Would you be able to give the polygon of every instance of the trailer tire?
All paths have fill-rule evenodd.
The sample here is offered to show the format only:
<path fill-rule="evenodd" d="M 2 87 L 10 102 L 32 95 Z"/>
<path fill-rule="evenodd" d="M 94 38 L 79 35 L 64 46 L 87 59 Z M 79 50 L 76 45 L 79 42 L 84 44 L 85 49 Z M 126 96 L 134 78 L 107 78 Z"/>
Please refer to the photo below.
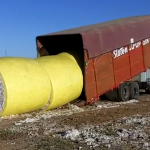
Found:
<path fill-rule="evenodd" d="M 120 101 L 128 101 L 130 96 L 130 92 L 129 83 L 123 82 L 125 83 L 120 84 L 118 88 L 118 94 Z"/>
<path fill-rule="evenodd" d="M 131 100 L 132 99 L 138 100 L 139 96 L 139 87 L 138 83 L 134 82 L 131 82 L 129 86 L 130 88 L 130 95 L 129 99 Z"/>

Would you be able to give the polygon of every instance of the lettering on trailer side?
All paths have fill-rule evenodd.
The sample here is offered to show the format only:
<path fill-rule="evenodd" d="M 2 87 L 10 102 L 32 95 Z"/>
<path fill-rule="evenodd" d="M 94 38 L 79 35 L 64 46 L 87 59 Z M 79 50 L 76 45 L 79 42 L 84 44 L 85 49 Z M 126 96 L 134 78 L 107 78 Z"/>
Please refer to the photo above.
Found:
<path fill-rule="evenodd" d="M 129 46 L 129 50 L 128 52 L 128 47 L 122 47 L 118 49 L 113 50 L 112 54 L 113 52 L 113 55 L 114 59 L 119 57 L 129 52 L 130 51 L 135 50 L 137 48 L 141 46 L 142 45 L 140 44 L 145 45 L 150 43 L 150 40 L 148 39 L 144 39 L 141 43 L 141 41 L 135 43 L 131 43 Z"/>
<path fill-rule="evenodd" d="M 128 48 L 126 47 L 122 47 L 113 51 L 114 58 L 116 58 L 125 54 L 128 53 Z"/>
<path fill-rule="evenodd" d="M 137 43 L 130 44 L 129 49 L 129 51 L 134 50 L 136 48 L 140 47 L 141 45 L 141 41 L 139 42 L 135 42 Z"/>
<path fill-rule="evenodd" d="M 142 44 L 145 45 L 149 44 L 150 43 L 149 39 L 144 39 L 146 40 L 143 40 Z"/>

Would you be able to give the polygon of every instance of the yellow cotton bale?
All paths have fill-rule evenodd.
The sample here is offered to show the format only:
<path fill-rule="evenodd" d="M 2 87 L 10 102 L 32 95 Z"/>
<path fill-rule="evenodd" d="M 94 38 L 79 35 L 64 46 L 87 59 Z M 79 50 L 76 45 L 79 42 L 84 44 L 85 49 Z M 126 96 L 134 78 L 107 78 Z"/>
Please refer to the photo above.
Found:
<path fill-rule="evenodd" d="M 51 81 L 52 85 L 52 92 L 50 105 L 48 106 L 46 110 L 53 109 L 64 105 L 78 98 L 80 95 L 82 91 L 83 85 L 83 77 L 82 72 L 74 57 L 67 53 L 59 53 L 61 54 L 51 56 L 47 56 L 36 58 L 36 60 L 47 72 Z"/>
<path fill-rule="evenodd" d="M 46 72 L 36 61 L 32 59 L 24 58 L 4 57 L 6 58 L 0 58 L 0 90 L 1 94 L 0 99 L 0 116 L 5 116 L 9 115 L 18 114 L 34 111 L 43 108 L 49 100 L 51 92 L 51 84 L 48 76 Z"/>
<path fill-rule="evenodd" d="M 61 52 L 63 53 L 60 53 L 56 56 L 64 56 L 69 58 L 75 61 L 76 63 L 76 60 L 73 55 L 70 54 L 66 52 Z"/>

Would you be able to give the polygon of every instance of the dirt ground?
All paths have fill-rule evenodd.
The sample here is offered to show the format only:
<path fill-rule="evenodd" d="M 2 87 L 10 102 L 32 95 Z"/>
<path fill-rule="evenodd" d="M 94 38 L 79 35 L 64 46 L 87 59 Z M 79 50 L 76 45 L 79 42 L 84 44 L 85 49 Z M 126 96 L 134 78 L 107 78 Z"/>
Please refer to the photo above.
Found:
<path fill-rule="evenodd" d="M 132 100 L 125 103 L 114 102 L 104 101 L 98 102 L 92 106 L 87 106 L 82 108 L 72 105 L 68 105 L 64 108 L 46 112 L 43 111 L 35 112 L 28 114 L 18 115 L 7 117 L 0 118 L 0 150 L 91 150 L 89 149 L 96 150 L 136 150 L 140 149 L 145 150 L 149 150 L 150 148 L 150 95 L 146 95 L 142 94 L 137 102 L 137 100 Z"/>

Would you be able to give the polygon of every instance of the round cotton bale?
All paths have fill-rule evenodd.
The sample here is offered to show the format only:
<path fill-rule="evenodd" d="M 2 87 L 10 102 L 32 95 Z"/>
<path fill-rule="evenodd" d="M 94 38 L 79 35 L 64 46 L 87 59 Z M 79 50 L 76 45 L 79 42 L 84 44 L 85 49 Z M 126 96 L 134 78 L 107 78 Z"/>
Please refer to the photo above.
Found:
<path fill-rule="evenodd" d="M 47 104 L 50 97 L 51 91 L 51 83 L 49 78 L 46 72 L 35 60 L 27 58 L 26 58 L 4 57 L 6 58 L 0 58 L 0 116 L 5 116 L 9 115 L 18 114 L 34 111 L 40 109 L 41 109 Z"/>

